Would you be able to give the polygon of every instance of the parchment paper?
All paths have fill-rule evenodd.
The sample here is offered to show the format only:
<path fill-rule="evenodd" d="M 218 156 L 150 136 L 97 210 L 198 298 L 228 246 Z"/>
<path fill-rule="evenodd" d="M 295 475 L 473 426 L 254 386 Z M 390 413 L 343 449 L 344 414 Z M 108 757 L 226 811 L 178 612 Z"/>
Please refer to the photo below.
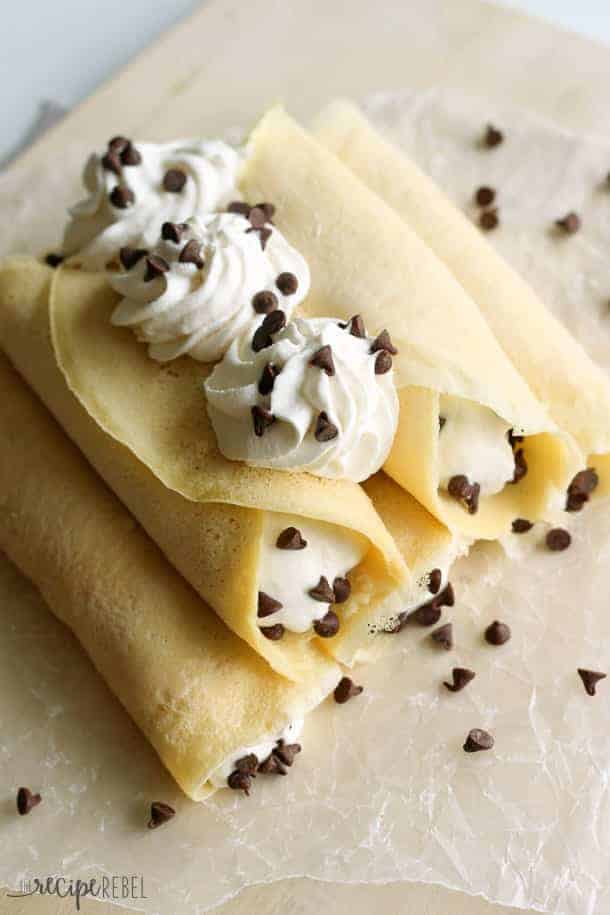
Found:
<path fill-rule="evenodd" d="M 201 807 L 184 800 L 68 633 L 53 619 L 34 590 L 4 559 L 0 559 L 0 761 L 4 799 L 0 807 L 0 881 L 15 887 L 26 876 L 143 873 L 146 899 L 132 902 L 133 907 L 185 915 L 207 909 L 251 883 L 298 875 L 349 882 L 431 881 L 508 904 L 570 915 L 605 913 L 610 907 L 610 791 L 610 685 L 601 682 L 596 699 L 586 697 L 575 668 L 610 669 L 610 622 L 607 575 L 610 558 L 610 511 L 601 502 L 565 519 L 575 538 L 570 551 L 551 555 L 542 545 L 544 529 L 507 540 L 508 557 L 500 545 L 479 546 L 453 570 L 458 603 L 446 617 L 454 622 L 457 649 L 449 653 L 429 645 L 427 630 L 409 629 L 388 639 L 389 658 L 356 674 L 366 691 L 344 707 L 328 702 L 307 721 L 303 752 L 288 779 L 260 781 L 249 800 L 225 792 Z M 610 166 L 610 146 L 565 134 L 513 110 L 492 110 L 458 94 L 380 95 L 368 99 L 368 112 L 451 192 L 460 205 L 469 206 L 474 187 L 484 183 L 499 188 L 502 226 L 492 239 L 548 300 L 595 358 L 610 368 L 610 265 L 610 192 L 601 185 Z M 0 251 L 38 251 L 57 242 L 65 204 L 78 196 L 78 168 L 87 147 L 69 149 L 61 166 L 0 179 L 0 207 L 12 217 L 0 227 Z M 493 731 L 497 744 L 491 753 L 467 755 L 460 749 L 467 731 L 476 725 Z M 156 833 L 143 828 L 152 798 L 176 805 L 179 816 Z M 28 818 L 14 816 L 14 791 L 22 783 L 42 792 L 45 800 Z M 552 238 L 548 226 L 570 208 L 583 214 L 583 232 L 567 239 Z M 496 617 L 511 624 L 514 639 L 502 648 L 491 648 L 481 638 L 485 626 Z M 441 684 L 454 665 L 474 668 L 478 677 L 461 694 L 449 694 Z M 475 144 L 489 119 L 506 130 L 507 144 L 489 154 Z"/>

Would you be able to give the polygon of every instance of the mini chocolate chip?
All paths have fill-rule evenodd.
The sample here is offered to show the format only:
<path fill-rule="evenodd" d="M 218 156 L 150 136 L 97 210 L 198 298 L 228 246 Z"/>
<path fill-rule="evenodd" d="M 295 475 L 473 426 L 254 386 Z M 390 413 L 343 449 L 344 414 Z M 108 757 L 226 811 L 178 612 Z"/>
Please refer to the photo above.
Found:
<path fill-rule="evenodd" d="M 503 132 L 491 124 L 487 124 L 484 136 L 484 143 L 486 147 L 493 148 L 502 143 L 504 139 Z"/>
<path fill-rule="evenodd" d="M 567 530 L 560 528 L 554 528 L 549 531 L 546 536 L 546 546 L 552 551 L 562 551 L 568 548 L 571 543 L 571 536 Z"/>
<path fill-rule="evenodd" d="M 490 208 L 482 211 L 479 217 L 479 227 L 485 231 L 493 231 L 499 224 L 498 208 Z"/>
<path fill-rule="evenodd" d="M 283 530 L 279 535 L 276 542 L 276 546 L 278 549 L 291 551 L 298 551 L 307 548 L 307 541 L 303 539 L 301 533 L 296 527 L 290 526 Z"/>
<path fill-rule="evenodd" d="M 595 490 L 599 482 L 599 478 L 594 468 L 588 468 L 577 473 L 568 487 L 567 494 L 566 510 L 572 512 L 576 512 L 581 510 L 585 503 L 589 501 L 591 493 Z"/>
<path fill-rule="evenodd" d="M 142 161 L 141 155 L 134 145 L 129 141 L 123 150 L 120 155 L 121 163 L 128 167 L 140 165 Z"/>
<path fill-rule="evenodd" d="M 351 678 L 347 677 L 343 677 L 338 684 L 334 691 L 334 698 L 336 703 L 340 704 L 344 704 L 350 699 L 359 695 L 363 692 L 363 687 L 355 684 Z"/>
<path fill-rule="evenodd" d="M 384 375 L 392 369 L 392 357 L 388 351 L 382 350 L 376 355 L 375 362 L 374 371 L 376 375 Z"/>
<path fill-rule="evenodd" d="M 444 680 L 444 684 L 447 689 L 453 692 L 459 692 L 474 679 L 476 675 L 474 671 L 464 668 L 455 667 L 452 671 L 452 684 Z"/>
<path fill-rule="evenodd" d="M 243 791 L 246 796 L 249 796 L 249 790 L 251 786 L 251 777 L 248 773 L 235 771 L 228 776 L 227 783 L 230 789 Z"/>
<path fill-rule="evenodd" d="M 239 759 L 235 762 L 234 767 L 235 771 L 245 773 L 253 777 L 255 777 L 259 762 L 258 758 L 254 753 L 250 753 Z"/>
<path fill-rule="evenodd" d="M 252 207 L 249 213 L 249 220 L 253 228 L 258 229 L 262 228 L 268 220 L 264 209 L 257 205 Z"/>
<path fill-rule="evenodd" d="M 607 674 L 586 669 L 579 668 L 578 673 L 583 683 L 585 690 L 589 696 L 596 696 L 596 686 L 599 681 L 606 678 Z"/>
<path fill-rule="evenodd" d="M 475 193 L 475 201 L 478 206 L 483 207 L 488 207 L 495 201 L 496 193 L 493 188 L 486 186 L 480 186 Z"/>
<path fill-rule="evenodd" d="M 244 216 L 248 218 L 251 208 L 251 206 L 245 202 L 241 201 L 234 201 L 229 204 L 227 208 L 227 212 L 228 212 Z"/>
<path fill-rule="evenodd" d="M 45 259 L 45 263 L 50 267 L 55 268 L 59 266 L 64 260 L 64 256 L 56 253 L 51 252 L 46 255 Z"/>
<path fill-rule="evenodd" d="M 286 324 L 286 315 L 284 311 L 278 309 L 273 311 L 265 317 L 260 327 L 270 336 L 272 336 L 282 330 Z"/>
<path fill-rule="evenodd" d="M 260 627 L 261 633 L 268 639 L 272 641 L 278 641 L 282 639 L 285 633 L 285 629 L 283 625 L 278 623 L 274 625 L 266 627 Z"/>
<path fill-rule="evenodd" d="M 332 353 L 332 349 L 330 345 L 325 345 L 318 349 L 311 359 L 309 364 L 320 369 L 325 372 L 327 376 L 335 376 L 335 367 Z"/>
<path fill-rule="evenodd" d="M 255 205 L 263 210 L 268 221 L 272 220 L 273 216 L 274 216 L 276 211 L 276 207 L 272 203 L 266 202 L 262 202 Z"/>
<path fill-rule="evenodd" d="M 163 223 L 161 230 L 161 235 L 162 239 L 171 241 L 177 244 L 181 242 L 183 236 L 188 226 L 183 223 L 175 223 L 168 221 Z"/>
<path fill-rule="evenodd" d="M 429 626 L 434 625 L 440 620 L 442 613 L 441 608 L 433 601 L 425 603 L 415 610 L 409 613 L 407 617 L 408 621 L 413 621 L 422 626 Z"/>
<path fill-rule="evenodd" d="M 147 256 L 148 252 L 147 249 L 139 248 L 135 248 L 128 246 L 124 246 L 120 248 L 119 257 L 120 262 L 126 270 L 131 270 L 143 257 Z"/>
<path fill-rule="evenodd" d="M 268 314 L 278 308 L 278 300 L 275 294 L 272 291 L 264 290 L 256 293 L 253 297 L 251 303 L 255 312 L 259 314 Z"/>
<path fill-rule="evenodd" d="M 251 345 L 254 352 L 259 352 L 263 349 L 272 345 L 273 341 L 271 336 L 261 324 L 256 330 L 253 336 Z"/>
<path fill-rule="evenodd" d="M 293 763 L 295 758 L 301 751 L 301 745 L 297 743 L 287 744 L 282 740 L 280 740 L 272 752 L 284 765 L 290 767 Z"/>
<path fill-rule="evenodd" d="M 174 817 L 176 812 L 171 806 L 163 802 L 156 801 L 151 803 L 150 814 L 150 818 L 148 824 L 148 829 L 155 829 L 164 824 Z"/>
<path fill-rule="evenodd" d="M 513 449 L 515 445 L 523 443 L 524 439 L 524 435 L 519 435 L 514 433 L 514 429 L 510 428 L 507 433 L 507 440 Z"/>
<path fill-rule="evenodd" d="M 398 352 L 397 348 L 393 345 L 388 331 L 385 328 L 374 340 L 371 346 L 370 352 L 373 353 L 384 350 L 395 356 Z"/>
<path fill-rule="evenodd" d="M 262 250 L 265 250 L 268 239 L 272 236 L 272 230 L 268 228 L 263 228 L 258 230 L 259 238 Z"/>
<path fill-rule="evenodd" d="M 275 416 L 271 412 L 260 406 L 255 406 L 251 408 L 251 413 L 253 421 L 254 432 L 257 437 L 262 437 L 267 429 L 275 422 Z"/>
<path fill-rule="evenodd" d="M 269 774 L 286 775 L 286 769 L 278 757 L 271 753 L 268 757 L 259 764 L 257 772 L 264 774 Z"/>
<path fill-rule="evenodd" d="M 287 296 L 295 294 L 298 288 L 298 278 L 291 272 L 286 271 L 279 274 L 276 279 L 276 286 L 283 295 Z"/>
<path fill-rule="evenodd" d="M 28 815 L 34 807 L 41 803 L 42 798 L 39 793 L 32 793 L 30 789 L 26 787 L 20 787 L 18 790 L 16 800 L 17 808 L 19 815 Z"/>
<path fill-rule="evenodd" d="M 511 631 L 508 625 L 497 620 L 495 620 L 485 629 L 485 639 L 490 645 L 497 646 L 503 645 L 511 639 Z"/>
<path fill-rule="evenodd" d="M 339 631 L 340 625 L 338 616 L 331 610 L 329 610 L 324 617 L 318 620 L 314 621 L 313 627 L 318 636 L 325 638 L 333 637 Z"/>
<path fill-rule="evenodd" d="M 434 595 L 438 594 L 442 581 L 442 573 L 440 569 L 436 568 L 429 573 L 428 578 L 428 591 Z"/>
<path fill-rule="evenodd" d="M 448 493 L 455 499 L 463 504 L 467 509 L 470 514 L 475 514 L 478 509 L 480 486 L 478 483 L 470 483 L 465 475 L 462 474 L 453 476 L 449 481 L 448 486 Z"/>
<path fill-rule="evenodd" d="M 120 177 L 122 169 L 121 166 L 121 161 L 118 152 L 110 150 L 104 154 L 101 160 L 102 168 L 106 171 L 110 171 Z"/>
<path fill-rule="evenodd" d="M 179 262 L 193 264 L 198 269 L 202 269 L 204 266 L 204 260 L 201 254 L 202 247 L 200 242 L 195 239 L 190 239 L 183 248 L 179 256 Z"/>
<path fill-rule="evenodd" d="M 185 172 L 176 168 L 172 168 L 166 172 L 163 178 L 163 187 L 166 192 L 177 193 L 181 192 L 185 185 L 187 180 L 187 176 Z"/>
<path fill-rule="evenodd" d="M 257 614 L 258 618 L 264 618 L 282 609 L 284 605 L 263 591 L 258 591 L 258 605 Z"/>
<path fill-rule="evenodd" d="M 334 592 L 325 576 L 321 576 L 317 585 L 308 591 L 309 596 L 314 600 L 329 604 L 335 601 Z"/>
<path fill-rule="evenodd" d="M 433 641 L 446 650 L 450 650 L 454 647 L 453 632 L 453 628 L 452 623 L 446 623 L 432 632 L 430 636 L 431 640 Z"/>
<path fill-rule="evenodd" d="M 575 234 L 581 227 L 581 220 L 578 214 L 572 211 L 568 213 L 563 217 L 555 221 L 555 226 L 566 234 Z"/>
<path fill-rule="evenodd" d="M 446 417 L 440 416 L 439 414 L 439 432 L 443 429 L 446 423 Z"/>
<path fill-rule="evenodd" d="M 317 418 L 314 434 L 317 441 L 323 443 L 332 440 L 338 436 L 338 429 L 335 424 L 331 422 L 326 412 L 325 411 L 321 411 Z"/>
<path fill-rule="evenodd" d="M 348 578 L 338 576 L 334 578 L 333 585 L 334 602 L 338 604 L 346 602 L 351 594 L 351 585 Z"/>
<path fill-rule="evenodd" d="M 111 138 L 107 145 L 110 151 L 116 152 L 120 154 L 129 144 L 130 140 L 122 136 L 118 135 Z"/>
<path fill-rule="evenodd" d="M 453 607 L 455 603 L 455 593 L 452 585 L 449 581 L 443 590 L 433 598 L 433 603 L 437 606 L 441 607 L 442 606 Z"/>
<path fill-rule="evenodd" d="M 349 325 L 349 333 L 354 336 L 358 338 L 365 338 L 366 334 L 365 325 L 361 315 L 358 314 L 353 316 L 350 320 Z"/>
<path fill-rule="evenodd" d="M 532 529 L 534 525 L 534 523 L 526 519 L 518 518 L 512 521 L 512 532 L 518 534 L 526 533 Z"/>
<path fill-rule="evenodd" d="M 510 482 L 513 484 L 517 484 L 527 475 L 528 467 L 526 459 L 522 448 L 518 448 L 514 453 L 515 468 L 512 480 Z"/>
<path fill-rule="evenodd" d="M 170 267 L 167 261 L 158 255 L 150 255 L 146 257 L 146 269 L 144 275 L 144 282 L 150 282 L 169 271 Z"/>
<path fill-rule="evenodd" d="M 267 363 L 264 368 L 258 384 L 258 390 L 261 395 L 266 396 L 272 392 L 274 386 L 275 378 L 279 375 L 281 370 L 272 363 Z"/>
<path fill-rule="evenodd" d="M 110 201 L 115 208 L 126 209 L 135 202 L 135 195 L 131 189 L 121 185 L 117 185 L 112 191 L 109 196 Z"/>
<path fill-rule="evenodd" d="M 479 728 L 475 728 L 470 731 L 463 746 L 464 752 L 471 753 L 491 749 L 494 745 L 494 739 L 491 734 Z"/>

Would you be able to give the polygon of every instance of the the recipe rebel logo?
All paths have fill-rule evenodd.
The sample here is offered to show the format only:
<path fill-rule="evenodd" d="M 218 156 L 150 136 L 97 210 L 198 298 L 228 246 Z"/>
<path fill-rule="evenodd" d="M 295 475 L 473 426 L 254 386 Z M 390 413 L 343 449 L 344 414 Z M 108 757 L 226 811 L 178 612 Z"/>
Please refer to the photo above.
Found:
<path fill-rule="evenodd" d="M 139 900 L 144 900 L 148 898 L 144 891 L 144 880 L 143 875 L 128 874 L 130 875 L 107 875 L 87 880 L 69 878 L 64 876 L 55 876 L 27 878 L 20 881 L 20 890 L 16 892 L 7 892 L 7 897 L 18 898 L 35 895 L 48 896 L 54 896 L 60 898 L 73 898 L 76 910 L 81 911 L 81 900 L 88 897 L 111 902 Z"/>

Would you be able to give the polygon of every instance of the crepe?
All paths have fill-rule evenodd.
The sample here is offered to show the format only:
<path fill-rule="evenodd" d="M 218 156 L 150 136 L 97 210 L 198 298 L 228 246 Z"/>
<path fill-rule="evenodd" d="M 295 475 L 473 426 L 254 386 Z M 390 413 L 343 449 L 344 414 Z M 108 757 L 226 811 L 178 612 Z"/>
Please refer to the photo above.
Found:
<path fill-rule="evenodd" d="M 594 465 L 600 478 L 598 494 L 610 493 L 610 381 L 563 325 L 545 306 L 532 289 L 503 259 L 475 226 L 453 205 L 436 184 L 405 155 L 379 135 L 355 106 L 341 99 L 328 105 L 317 118 L 313 129 L 318 140 L 331 151 L 410 226 L 447 266 L 466 291 L 475 301 L 503 349 L 557 424 L 575 439 L 581 451 L 581 467 Z"/>
<path fill-rule="evenodd" d="M 274 673 L 266 662 L 232 633 L 172 568 L 166 559 L 95 473 L 6 361 L 0 354 L 0 424 L 5 431 L 0 440 L 0 547 L 36 585 L 55 614 L 73 631 L 101 675 L 157 751 L 161 759 L 186 794 L 199 801 L 214 790 L 207 775 L 242 748 L 260 743 L 262 737 L 280 733 L 290 721 L 301 718 L 321 701 L 336 684 L 341 674 L 334 663 L 319 653 L 307 679 L 297 685 Z M 15 468 L 19 468 L 19 481 L 15 485 Z"/>
<path fill-rule="evenodd" d="M 310 476 L 254 470 L 220 457 L 208 424 L 201 381 L 206 369 L 187 357 L 162 368 L 148 358 L 129 331 L 113 328 L 107 319 L 116 299 L 101 276 L 66 270 L 55 273 L 30 258 L 8 260 L 0 271 L 0 345 L 101 475 L 181 573 L 236 633 L 256 649 L 277 671 L 294 680 L 306 678 L 317 663 L 320 647 L 350 663 L 353 649 L 342 650 L 343 631 L 330 640 L 287 632 L 281 642 L 271 642 L 261 634 L 256 617 L 258 560 L 265 512 L 279 511 L 334 522 L 358 531 L 371 543 L 367 555 L 351 576 L 352 597 L 339 611 L 344 621 L 363 613 L 363 621 L 374 617 L 386 598 L 394 594 L 406 601 L 414 584 L 394 542 L 362 488 L 347 481 L 327 481 Z M 54 331 L 63 369 L 89 411 L 71 393 L 59 368 L 49 336 L 49 297 L 52 279 L 54 287 Z M 430 569 L 436 566 L 436 538 L 431 536 Z M 428 522 L 422 522 L 421 539 L 427 538 Z"/>

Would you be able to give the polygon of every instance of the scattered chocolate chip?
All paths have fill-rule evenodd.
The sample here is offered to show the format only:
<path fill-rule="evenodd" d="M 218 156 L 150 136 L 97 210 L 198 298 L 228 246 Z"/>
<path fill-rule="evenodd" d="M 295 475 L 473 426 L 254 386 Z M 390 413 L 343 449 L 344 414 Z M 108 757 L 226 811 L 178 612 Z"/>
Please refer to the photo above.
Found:
<path fill-rule="evenodd" d="M 481 729 L 475 728 L 470 731 L 463 746 L 464 752 L 471 753 L 491 749 L 494 745 L 494 739 L 491 734 Z"/>
<path fill-rule="evenodd" d="M 275 416 L 269 411 L 264 408 L 257 405 L 251 408 L 251 412 L 253 420 L 254 433 L 258 437 L 262 437 L 267 429 L 275 422 Z"/>
<path fill-rule="evenodd" d="M 144 257 L 149 253 L 146 249 L 140 249 L 127 246 L 120 247 L 119 256 L 120 263 L 126 270 L 130 270 Z"/>
<path fill-rule="evenodd" d="M 376 375 L 380 375 L 385 374 L 391 370 L 392 366 L 392 356 L 386 350 L 382 350 L 377 355 L 375 359 L 375 364 L 374 371 Z"/>
<path fill-rule="evenodd" d="M 286 630 L 282 624 L 276 624 L 268 627 L 260 627 L 261 633 L 268 639 L 272 641 L 278 641 L 282 639 Z"/>
<path fill-rule="evenodd" d="M 338 604 L 346 602 L 351 594 L 351 585 L 347 577 L 342 577 L 338 576 L 334 578 L 333 585 L 334 602 Z"/>
<path fill-rule="evenodd" d="M 304 549 L 307 547 L 307 541 L 303 539 L 301 533 L 296 527 L 290 526 L 283 530 L 279 535 L 276 542 L 276 548 L 283 550 L 296 551 Z"/>
<path fill-rule="evenodd" d="M 120 177 L 122 169 L 121 166 L 121 161 L 118 152 L 110 150 L 104 154 L 101 160 L 102 168 L 106 171 L 110 171 Z"/>
<path fill-rule="evenodd" d="M 246 796 L 249 796 L 249 790 L 251 786 L 251 777 L 248 773 L 240 772 L 236 770 L 229 775 L 227 782 L 230 789 L 243 791 Z"/>
<path fill-rule="evenodd" d="M 120 154 L 120 158 L 122 165 L 129 167 L 140 165 L 142 161 L 141 155 L 134 145 L 129 140 L 127 144 Z"/>
<path fill-rule="evenodd" d="M 126 209 L 135 202 L 135 195 L 131 189 L 121 185 L 117 185 L 112 191 L 109 196 L 110 201 L 115 208 Z"/>
<path fill-rule="evenodd" d="M 446 423 L 446 417 L 444 417 L 439 415 L 439 432 L 443 429 Z"/>
<path fill-rule="evenodd" d="M 258 758 L 253 752 L 237 760 L 234 765 L 235 771 L 245 773 L 253 777 L 255 777 L 259 762 Z"/>
<path fill-rule="evenodd" d="M 164 824 L 174 817 L 176 812 L 171 806 L 163 802 L 157 801 L 151 803 L 150 814 L 150 819 L 148 823 L 148 829 L 155 829 Z"/>
<path fill-rule="evenodd" d="M 510 627 L 506 624 L 496 620 L 487 627 L 484 634 L 485 635 L 485 639 L 490 645 L 497 646 L 505 644 L 511 637 L 511 632 Z"/>
<path fill-rule="evenodd" d="M 599 478 L 596 472 L 593 468 L 588 468 L 577 473 L 568 487 L 567 494 L 566 510 L 570 512 L 576 512 L 581 510 L 585 503 L 589 501 L 591 493 L 595 490 L 599 482 Z"/>
<path fill-rule="evenodd" d="M 276 286 L 283 295 L 287 296 L 295 294 L 298 288 L 298 278 L 291 272 L 281 272 L 276 279 Z"/>
<path fill-rule="evenodd" d="M 177 193 L 181 192 L 185 185 L 187 180 L 187 176 L 185 172 L 179 169 L 173 168 L 166 172 L 163 178 L 163 187 L 166 192 Z"/>
<path fill-rule="evenodd" d="M 454 647 L 453 632 L 453 628 L 452 623 L 446 623 L 433 631 L 430 636 L 431 640 L 433 641 L 446 650 L 450 650 Z"/>
<path fill-rule="evenodd" d="M 278 308 L 278 300 L 275 294 L 272 291 L 264 290 L 258 292 L 253 296 L 251 304 L 255 312 L 259 314 L 268 314 Z"/>
<path fill-rule="evenodd" d="M 158 255 L 148 255 L 146 258 L 146 269 L 143 278 L 145 282 L 150 282 L 169 271 L 170 267 L 167 261 Z"/>
<path fill-rule="evenodd" d="M 264 774 L 269 774 L 286 775 L 286 769 L 278 757 L 271 753 L 268 757 L 259 764 L 257 772 Z"/>
<path fill-rule="evenodd" d="M 482 211 L 479 217 L 479 227 L 485 231 L 493 231 L 499 224 L 498 208 L 491 208 Z"/>
<path fill-rule="evenodd" d="M 448 493 L 455 499 L 463 504 L 470 514 L 475 514 L 478 509 L 480 486 L 478 483 L 470 483 L 465 475 L 454 475 L 449 481 L 448 488 Z"/>
<path fill-rule="evenodd" d="M 552 551 L 562 551 L 568 548 L 571 543 L 571 536 L 567 530 L 560 528 L 554 528 L 549 531 L 546 536 L 546 546 Z"/>
<path fill-rule="evenodd" d="M 428 578 L 428 591 L 434 595 L 438 594 L 442 581 L 442 573 L 440 569 L 436 568 L 429 573 Z"/>
<path fill-rule="evenodd" d="M 407 615 L 407 621 L 413 621 L 422 626 L 429 626 L 434 625 L 440 620 L 442 613 L 440 606 L 433 601 L 429 601 L 422 605 L 418 608 Z"/>
<path fill-rule="evenodd" d="M 264 327 L 264 321 L 256 330 L 253 336 L 251 345 L 254 352 L 259 352 L 263 349 L 272 345 L 273 341 L 271 336 Z"/>
<path fill-rule="evenodd" d="M 56 253 L 51 252 L 46 255 L 45 259 L 45 263 L 50 267 L 55 268 L 59 266 L 64 260 L 64 256 Z"/>
<path fill-rule="evenodd" d="M 161 230 L 161 235 L 162 239 L 171 241 L 177 244 L 181 242 L 183 236 L 188 227 L 187 223 L 175 223 L 168 221 L 163 223 Z"/>
<path fill-rule="evenodd" d="M 578 673 L 583 683 L 585 690 L 589 696 L 596 696 L 596 686 L 599 681 L 606 678 L 607 674 L 586 669 L 579 668 Z"/>
<path fill-rule="evenodd" d="M 332 353 L 332 349 L 330 345 L 325 345 L 318 349 L 311 359 L 309 364 L 320 369 L 325 372 L 327 376 L 335 376 L 335 367 Z"/>
<path fill-rule="evenodd" d="M 258 605 L 257 614 L 258 618 L 264 618 L 282 609 L 283 605 L 279 602 L 263 591 L 258 591 Z"/>
<path fill-rule="evenodd" d="M 575 234 L 581 227 L 581 220 L 578 214 L 572 211 L 568 213 L 563 217 L 555 221 L 555 226 L 560 230 L 566 234 Z"/>
<path fill-rule="evenodd" d="M 267 363 L 264 368 L 258 384 L 258 390 L 261 395 L 266 396 L 272 392 L 274 386 L 275 378 L 279 375 L 281 370 L 272 363 Z"/>
<path fill-rule="evenodd" d="M 455 593 L 452 585 L 449 581 L 443 590 L 432 600 L 438 607 L 442 606 L 453 607 L 455 603 Z"/>
<path fill-rule="evenodd" d="M 252 207 L 249 213 L 249 220 L 253 228 L 258 229 L 262 228 L 268 220 L 265 212 L 263 208 L 257 205 Z"/>
<path fill-rule="evenodd" d="M 120 154 L 130 143 L 129 139 L 119 135 L 112 137 L 108 144 L 108 149 L 111 151 L 116 152 Z"/>
<path fill-rule="evenodd" d="M 309 596 L 314 600 L 329 604 L 335 602 L 334 592 L 325 576 L 321 576 L 317 585 L 308 591 Z"/>
<path fill-rule="evenodd" d="M 272 752 L 285 766 L 291 767 L 297 754 L 301 752 L 301 745 L 297 743 L 291 744 L 287 744 L 282 740 L 280 740 Z"/>
<path fill-rule="evenodd" d="M 483 207 L 488 207 L 495 201 L 496 193 L 493 188 L 486 186 L 480 186 L 475 193 L 475 201 L 478 206 Z"/>
<path fill-rule="evenodd" d="M 184 263 L 193 264 L 198 269 L 202 269 L 204 266 L 204 260 L 201 254 L 202 247 L 200 242 L 195 239 L 190 239 L 183 248 L 179 256 L 179 262 Z"/>
<path fill-rule="evenodd" d="M 503 132 L 491 124 L 487 124 L 484 136 L 484 145 L 489 148 L 493 148 L 499 145 L 503 142 L 504 138 Z"/>
<path fill-rule="evenodd" d="M 325 638 L 333 637 L 339 630 L 340 626 L 339 617 L 330 609 L 323 618 L 318 620 L 314 621 L 313 627 L 318 636 Z"/>
<path fill-rule="evenodd" d="M 39 793 L 32 793 L 30 789 L 26 787 L 20 787 L 18 790 L 16 800 L 17 808 L 19 815 L 28 815 L 34 807 L 41 803 L 42 798 Z"/>
<path fill-rule="evenodd" d="M 393 345 L 388 331 L 385 329 L 374 339 L 370 350 L 371 354 L 377 352 L 384 350 L 395 356 L 398 352 L 397 348 Z"/>
<path fill-rule="evenodd" d="M 321 411 L 317 418 L 314 434 L 317 441 L 323 443 L 332 440 L 338 436 L 338 429 L 336 425 L 330 421 L 329 417 L 325 411 Z"/>
<path fill-rule="evenodd" d="M 518 448 L 514 453 L 515 468 L 512 480 L 510 482 L 513 484 L 517 484 L 527 475 L 528 467 L 524 452 L 522 448 Z"/>
<path fill-rule="evenodd" d="M 344 704 L 350 699 L 359 695 L 363 692 L 363 687 L 355 684 L 351 678 L 347 677 L 343 677 L 338 684 L 334 691 L 334 698 L 336 703 L 340 704 Z"/>
<path fill-rule="evenodd" d="M 227 210 L 228 212 L 244 216 L 248 219 L 249 213 L 250 215 L 251 206 L 245 202 L 241 201 L 233 201 L 228 205 Z"/>
<path fill-rule="evenodd" d="M 476 675 L 474 671 L 464 668 L 455 667 L 452 671 L 452 684 L 444 680 L 444 684 L 447 689 L 453 692 L 459 692 L 474 679 Z"/>

